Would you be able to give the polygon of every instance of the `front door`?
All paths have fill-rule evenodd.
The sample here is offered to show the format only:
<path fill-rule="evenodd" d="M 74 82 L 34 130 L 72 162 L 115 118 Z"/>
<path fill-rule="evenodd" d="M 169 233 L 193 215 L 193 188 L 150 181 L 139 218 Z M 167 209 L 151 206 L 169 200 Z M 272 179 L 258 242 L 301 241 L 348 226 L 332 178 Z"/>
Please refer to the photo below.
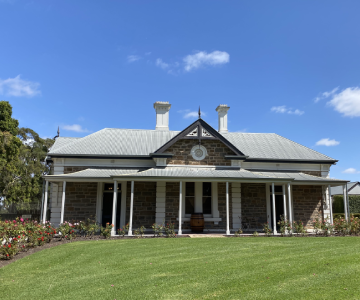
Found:
<path fill-rule="evenodd" d="M 114 195 L 113 190 L 114 185 L 112 184 L 104 184 L 103 200 L 102 207 L 102 226 L 105 227 L 107 223 L 112 223 L 113 200 Z M 120 220 L 121 198 L 121 186 L 119 183 L 118 188 L 117 202 L 116 219 L 116 230 L 120 228 Z"/>

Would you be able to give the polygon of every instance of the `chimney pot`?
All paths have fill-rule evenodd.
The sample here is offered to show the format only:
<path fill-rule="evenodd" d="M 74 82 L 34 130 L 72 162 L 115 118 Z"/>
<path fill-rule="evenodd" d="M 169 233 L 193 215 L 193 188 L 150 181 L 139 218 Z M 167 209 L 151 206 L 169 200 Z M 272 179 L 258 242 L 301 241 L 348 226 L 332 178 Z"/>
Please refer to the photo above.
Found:
<path fill-rule="evenodd" d="M 228 122 L 227 113 L 230 108 L 228 105 L 224 104 L 220 104 L 216 109 L 216 110 L 218 113 L 218 129 L 219 133 L 227 133 L 228 131 Z"/>
<path fill-rule="evenodd" d="M 156 101 L 153 106 L 156 111 L 156 130 L 161 130 L 168 131 L 169 129 L 169 111 L 171 107 L 171 103 L 170 105 L 169 102 L 166 102 Z"/>

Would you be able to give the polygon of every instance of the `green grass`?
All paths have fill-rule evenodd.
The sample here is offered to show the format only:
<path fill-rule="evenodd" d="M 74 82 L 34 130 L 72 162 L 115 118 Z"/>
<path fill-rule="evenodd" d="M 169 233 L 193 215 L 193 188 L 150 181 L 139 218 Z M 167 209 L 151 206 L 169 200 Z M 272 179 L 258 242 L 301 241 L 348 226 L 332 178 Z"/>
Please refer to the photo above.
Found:
<path fill-rule="evenodd" d="M 206 238 L 110 240 L 76 242 L 44 250 L 24 258 L 0 269 L 0 299 L 154 299 L 360 299 L 360 237 L 318 238 Z"/>

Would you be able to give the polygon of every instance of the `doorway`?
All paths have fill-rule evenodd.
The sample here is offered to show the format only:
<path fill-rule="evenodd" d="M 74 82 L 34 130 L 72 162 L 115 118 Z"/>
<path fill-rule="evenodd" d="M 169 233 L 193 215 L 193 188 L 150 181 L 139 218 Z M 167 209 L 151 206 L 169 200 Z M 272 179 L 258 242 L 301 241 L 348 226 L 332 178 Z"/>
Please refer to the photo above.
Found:
<path fill-rule="evenodd" d="M 113 201 L 114 194 L 113 190 L 114 188 L 114 184 L 109 183 L 105 183 L 104 186 L 103 194 L 102 209 L 102 220 L 101 224 L 104 228 L 105 227 L 107 223 L 112 223 Z M 119 229 L 120 227 L 120 223 L 121 201 L 121 184 L 118 184 L 117 190 L 118 188 L 117 198 L 116 219 L 115 230 Z"/>
<path fill-rule="evenodd" d="M 275 208 L 276 230 L 279 231 L 280 231 L 280 225 L 277 223 L 281 220 L 281 216 L 285 215 L 284 214 L 284 204 L 283 199 L 282 186 L 275 186 Z M 273 215 L 272 196 L 272 188 L 270 185 L 270 207 L 271 223 L 273 223 Z M 274 229 L 274 226 L 272 226 L 272 229 Z"/>

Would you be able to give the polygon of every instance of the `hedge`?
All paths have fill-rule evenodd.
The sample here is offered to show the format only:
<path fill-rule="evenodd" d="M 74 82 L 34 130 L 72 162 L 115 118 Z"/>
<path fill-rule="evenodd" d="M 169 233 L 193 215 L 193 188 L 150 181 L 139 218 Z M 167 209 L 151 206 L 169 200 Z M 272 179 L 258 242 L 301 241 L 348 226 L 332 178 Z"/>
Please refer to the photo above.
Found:
<path fill-rule="evenodd" d="M 350 195 L 349 198 L 349 203 L 350 213 L 352 213 L 356 214 L 360 213 L 360 196 L 358 195 Z M 340 213 L 344 213 L 344 209 L 343 196 L 339 195 L 335 195 L 333 198 L 333 213 L 335 214 Z"/>

